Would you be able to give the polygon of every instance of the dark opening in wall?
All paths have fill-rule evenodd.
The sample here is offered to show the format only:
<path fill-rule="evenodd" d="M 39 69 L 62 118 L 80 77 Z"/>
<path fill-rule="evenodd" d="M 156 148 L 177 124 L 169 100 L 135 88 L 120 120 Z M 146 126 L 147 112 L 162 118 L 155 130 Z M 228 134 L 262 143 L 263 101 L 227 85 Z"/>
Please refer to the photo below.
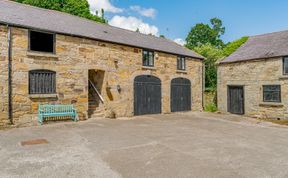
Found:
<path fill-rule="evenodd" d="M 29 50 L 34 51 L 43 52 L 54 53 L 54 52 L 55 35 L 54 34 L 38 32 L 34 31 L 30 31 L 29 34 L 30 41 Z"/>

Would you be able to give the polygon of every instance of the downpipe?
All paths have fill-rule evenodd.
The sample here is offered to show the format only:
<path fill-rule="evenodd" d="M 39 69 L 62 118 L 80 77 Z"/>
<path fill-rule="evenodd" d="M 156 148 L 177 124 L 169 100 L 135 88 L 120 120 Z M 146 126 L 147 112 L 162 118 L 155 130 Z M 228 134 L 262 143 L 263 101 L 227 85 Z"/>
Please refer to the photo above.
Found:
<path fill-rule="evenodd" d="M 8 117 L 10 121 L 10 124 L 14 124 L 13 121 L 13 113 L 12 96 L 12 56 L 11 58 L 12 52 L 12 30 L 10 26 L 8 24 L 7 28 L 8 26 Z"/>

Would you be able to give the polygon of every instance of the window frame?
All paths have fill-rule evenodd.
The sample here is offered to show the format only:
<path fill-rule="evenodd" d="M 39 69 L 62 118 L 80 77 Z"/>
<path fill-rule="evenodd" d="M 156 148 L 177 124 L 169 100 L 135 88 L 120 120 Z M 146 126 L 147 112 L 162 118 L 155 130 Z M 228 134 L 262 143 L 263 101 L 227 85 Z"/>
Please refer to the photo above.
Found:
<path fill-rule="evenodd" d="M 146 49 L 142 49 L 142 66 L 150 67 L 154 67 L 155 65 L 155 52 L 152 50 Z M 145 61 L 144 57 L 145 58 L 144 52 L 147 52 L 148 54 L 148 64 L 146 65 L 144 61 Z M 149 53 L 152 53 L 152 65 L 150 65 L 150 62 Z"/>
<path fill-rule="evenodd" d="M 28 73 L 28 91 L 29 95 L 40 95 L 44 94 L 42 95 L 49 94 L 57 94 L 57 75 L 56 71 L 45 69 L 36 69 L 34 70 L 29 70 Z M 40 72 L 44 73 L 44 72 L 53 74 L 54 76 L 53 80 L 51 81 L 55 84 L 54 85 L 52 89 L 54 91 L 50 92 L 42 92 L 44 93 L 36 92 L 31 92 L 31 83 L 30 76 L 32 72 L 37 72 L 42 73 Z"/>
<path fill-rule="evenodd" d="M 56 54 L 56 33 L 54 33 L 42 31 L 29 29 L 28 32 L 28 51 L 32 52 L 43 53 L 52 54 Z M 53 35 L 53 52 L 38 51 L 34 50 L 31 49 L 31 32 L 36 32 L 40 33 Z"/>
<path fill-rule="evenodd" d="M 186 69 L 186 57 L 184 56 L 177 56 L 177 70 L 185 71 Z M 184 64 L 183 66 L 182 60 L 184 60 Z M 182 65 L 179 65 L 180 64 Z"/>
<path fill-rule="evenodd" d="M 285 60 L 288 60 L 288 56 L 284 56 L 282 60 L 282 74 L 284 75 L 288 75 L 288 70 L 286 73 L 285 68 Z M 287 66 L 287 68 L 288 68 L 288 67 Z"/>
<path fill-rule="evenodd" d="M 262 90 L 263 100 L 263 102 L 272 103 L 281 103 L 282 101 L 282 99 L 281 94 L 282 96 L 281 89 L 281 85 L 277 84 L 273 85 L 263 85 L 262 88 L 263 92 Z M 267 100 L 265 98 L 265 94 L 264 93 L 266 92 L 279 92 L 279 99 L 277 101 Z M 264 89 L 265 87 L 269 87 L 270 86 L 278 86 L 279 88 L 279 89 L 278 91 L 274 90 L 276 91 L 265 91 Z"/>

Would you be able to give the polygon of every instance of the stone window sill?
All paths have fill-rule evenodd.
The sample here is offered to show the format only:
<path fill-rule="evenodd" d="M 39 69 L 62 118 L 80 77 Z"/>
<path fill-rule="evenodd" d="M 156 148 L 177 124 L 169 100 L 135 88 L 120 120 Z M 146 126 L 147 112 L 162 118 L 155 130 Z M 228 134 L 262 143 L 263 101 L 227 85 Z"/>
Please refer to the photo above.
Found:
<path fill-rule="evenodd" d="M 38 52 L 34 51 L 27 51 L 27 56 L 37 57 L 41 57 L 54 58 L 58 58 L 58 55 L 57 55 L 53 53 Z"/>
<path fill-rule="evenodd" d="M 59 96 L 56 94 L 31 94 L 28 96 L 32 99 L 42 99 L 45 98 L 43 99 L 48 98 L 56 98 Z"/>
<path fill-rule="evenodd" d="M 283 103 L 279 103 L 267 102 L 262 102 L 258 105 L 260 106 L 264 106 L 277 107 L 283 107 L 284 106 Z"/>
<path fill-rule="evenodd" d="M 280 76 L 279 79 L 282 80 L 287 80 L 288 79 L 288 75 L 282 75 L 284 76 Z"/>
<path fill-rule="evenodd" d="M 142 66 L 142 69 L 151 70 L 156 70 L 156 68 L 155 67 L 147 66 Z"/>
<path fill-rule="evenodd" d="M 180 73 L 187 74 L 187 71 L 185 70 L 178 70 L 175 72 Z"/>

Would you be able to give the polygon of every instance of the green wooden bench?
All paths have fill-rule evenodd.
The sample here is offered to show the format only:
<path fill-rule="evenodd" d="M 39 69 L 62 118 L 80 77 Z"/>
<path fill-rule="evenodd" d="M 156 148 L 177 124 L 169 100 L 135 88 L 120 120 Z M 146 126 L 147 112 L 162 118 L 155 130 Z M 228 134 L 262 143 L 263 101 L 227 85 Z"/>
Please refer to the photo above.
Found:
<path fill-rule="evenodd" d="M 39 105 L 38 112 L 38 120 L 41 125 L 43 124 L 44 119 L 49 118 L 53 118 L 60 119 L 64 117 L 71 117 L 73 121 L 77 122 L 78 118 L 77 112 L 73 105 Z"/>

